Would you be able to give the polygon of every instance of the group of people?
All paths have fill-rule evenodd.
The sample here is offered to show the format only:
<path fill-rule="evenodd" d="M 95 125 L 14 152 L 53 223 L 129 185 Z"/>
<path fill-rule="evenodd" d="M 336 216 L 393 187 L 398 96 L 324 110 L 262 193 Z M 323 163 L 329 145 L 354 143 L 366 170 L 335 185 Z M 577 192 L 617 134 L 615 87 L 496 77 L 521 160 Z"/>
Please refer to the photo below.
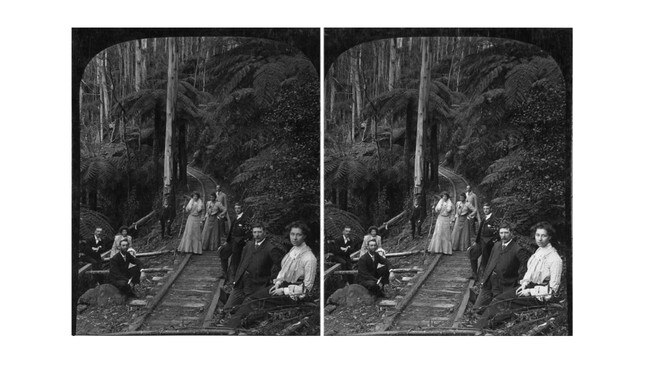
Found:
<path fill-rule="evenodd" d="M 481 272 L 480 283 L 481 288 L 473 309 L 479 317 L 476 327 L 481 329 L 493 327 L 508 319 L 516 309 L 543 305 L 553 298 L 559 291 L 563 267 L 562 260 L 557 251 L 550 243 L 555 233 L 554 229 L 548 222 L 540 222 L 533 227 L 535 241 L 538 247 L 532 256 L 528 250 L 518 243 L 512 232 L 512 227 L 506 222 L 502 221 L 497 225 L 492 225 L 498 229 L 498 240 L 486 239 L 480 243 L 476 243 L 477 248 L 476 252 L 482 252 L 485 248 L 481 247 L 484 243 L 491 242 L 491 249 L 485 265 Z M 477 255 L 470 252 L 470 258 Z"/>
<path fill-rule="evenodd" d="M 185 211 L 188 215 L 182 237 L 177 251 L 187 253 L 202 254 L 203 251 L 216 250 L 221 246 L 221 238 L 226 229 L 228 205 L 227 197 L 225 193 L 221 191 L 220 185 L 216 185 L 216 191 L 210 194 L 210 200 L 204 205 L 199 192 L 194 192 L 189 201 L 185 207 Z M 165 230 L 165 222 L 161 219 L 161 228 L 164 236 Z M 163 215 L 167 212 L 163 208 Z"/>
<path fill-rule="evenodd" d="M 136 253 L 132 246 L 132 238 L 128 233 L 128 228 L 123 225 L 115 236 L 112 246 L 103 236 L 103 229 L 99 227 L 96 228 L 92 237 L 84 240 L 80 240 L 80 261 L 91 264 L 93 270 L 100 269 L 103 261 L 102 255 L 106 253 L 109 254 L 109 267 L 108 282 L 118 288 L 120 291 L 128 296 L 137 296 L 136 287 L 140 282 L 142 274 L 141 272 L 142 264 L 140 260 L 136 258 Z"/>
<path fill-rule="evenodd" d="M 376 226 L 371 226 L 368 231 L 361 241 L 354 241 L 351 235 L 352 231 L 351 226 L 345 226 L 342 231 L 341 235 L 332 240 L 328 240 L 326 250 L 328 254 L 328 260 L 335 263 L 339 263 L 341 270 L 352 270 L 353 262 L 351 255 L 359 250 L 358 269 L 356 278 L 352 275 L 346 275 L 346 283 L 355 283 L 365 287 L 374 295 L 384 297 L 384 286 L 389 283 L 390 265 L 388 261 L 385 257 L 386 253 L 382 246 L 382 239 Z"/>
<path fill-rule="evenodd" d="M 317 259 L 305 241 L 310 235 L 308 227 L 300 221 L 289 224 L 289 239 L 292 248 L 285 254 L 283 247 L 270 241 L 266 235 L 266 229 L 262 223 L 254 223 L 250 225 L 252 240 L 245 243 L 233 279 L 233 290 L 229 295 L 223 310 L 224 314 L 232 314 L 225 324 L 229 328 L 240 328 L 244 317 L 255 309 L 290 305 L 306 298 L 313 288 L 316 279 L 317 267 Z M 240 230 L 246 230 L 246 226 L 242 225 Z"/>
<path fill-rule="evenodd" d="M 476 232 L 476 224 L 481 225 L 482 221 L 480 215 L 477 214 L 477 199 L 476 195 L 472 190 L 471 186 L 467 186 L 466 193 L 459 194 L 459 201 L 454 205 L 448 192 L 443 192 L 441 198 L 432 210 L 438 215 L 433 235 L 427 248 L 427 252 L 432 253 L 442 253 L 450 256 L 454 251 L 463 251 L 468 249 L 473 238 Z M 417 215 L 421 216 L 422 209 L 417 206 Z M 414 208 L 414 217 L 416 214 L 416 209 Z"/>
<path fill-rule="evenodd" d="M 459 195 L 460 199 L 454 206 L 447 191 L 442 193 L 442 197 L 433 208 L 437 217 L 433 235 L 427 248 L 427 252 L 450 255 L 455 251 L 467 251 L 472 271 L 470 278 L 479 280 L 480 291 L 473 309 L 480 316 L 476 327 L 483 328 L 496 325 L 507 319 L 515 308 L 540 305 L 552 298 L 558 292 L 562 271 L 562 260 L 549 241 L 554 235 L 554 228 L 548 222 L 541 222 L 534 226 L 535 241 L 538 248 L 532 256 L 528 249 L 517 243 L 509 223 L 496 217 L 489 202 L 483 203 L 483 217 L 477 212 L 477 198 L 471 187 L 467 186 L 466 192 Z M 422 217 L 423 210 L 416 204 L 413 210 L 412 221 L 412 235 L 415 236 L 414 218 Z"/>

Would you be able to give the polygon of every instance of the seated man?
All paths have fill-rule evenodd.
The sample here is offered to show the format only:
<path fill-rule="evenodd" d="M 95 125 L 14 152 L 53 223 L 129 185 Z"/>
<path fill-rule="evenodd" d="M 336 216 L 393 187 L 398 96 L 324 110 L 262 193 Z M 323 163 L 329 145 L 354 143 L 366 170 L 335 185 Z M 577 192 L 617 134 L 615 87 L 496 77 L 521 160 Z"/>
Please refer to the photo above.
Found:
<path fill-rule="evenodd" d="M 328 241 L 328 245 L 326 247 L 327 252 L 331 254 L 329 259 L 334 262 L 341 264 L 340 269 L 343 270 L 348 270 L 352 269 L 352 261 L 350 257 L 353 251 L 353 243 L 350 236 L 351 230 L 350 226 L 345 226 L 340 237 L 332 241 Z M 348 275 L 346 281 L 351 284 L 355 278 L 351 275 Z"/>
<path fill-rule="evenodd" d="M 103 230 L 100 227 L 96 228 L 93 236 L 85 240 L 85 245 L 81 245 L 81 251 L 83 254 L 81 258 L 82 261 L 92 264 L 92 268 L 95 270 L 101 269 L 102 258 L 101 256 L 103 252 L 109 250 L 110 246 L 103 238 L 102 234 Z"/>
<path fill-rule="evenodd" d="M 241 325 L 242 318 L 257 308 L 276 306 L 284 306 L 295 304 L 298 300 L 306 297 L 313 287 L 317 271 L 317 262 L 316 258 L 305 241 L 309 234 L 308 226 L 301 222 L 293 222 L 290 226 L 290 239 L 292 246 L 291 250 L 283 257 L 281 264 L 281 269 L 274 281 L 274 285 L 260 289 L 247 298 L 227 324 L 228 327 L 237 328 Z"/>
<path fill-rule="evenodd" d="M 272 243 L 266 236 L 266 231 L 263 223 L 256 223 L 252 225 L 253 241 L 246 244 L 243 250 L 241 261 L 234 278 L 234 283 L 233 290 L 230 294 L 224 307 L 224 311 L 228 312 L 232 311 L 234 307 L 238 306 L 243 302 L 245 298 L 251 295 L 260 289 L 264 289 L 271 283 L 271 279 L 276 275 L 281 261 L 283 256 L 282 250 Z"/>
<path fill-rule="evenodd" d="M 383 289 L 385 284 L 389 284 L 390 265 L 387 259 L 377 253 L 378 247 L 377 242 L 372 238 L 368 243 L 368 250 L 364 255 L 360 257 L 358 264 L 358 272 L 356 282 L 369 290 L 373 295 L 377 296 L 384 297 Z"/>
<path fill-rule="evenodd" d="M 523 278 L 520 282 L 520 287 L 515 290 L 511 289 L 496 297 L 476 326 L 478 328 L 493 327 L 507 320 L 512 314 L 512 310 L 529 307 L 544 305 L 558 292 L 562 271 L 562 260 L 549 241 L 554 234 L 554 228 L 547 222 L 540 222 L 534 226 L 536 243 L 539 247 L 527 263 L 527 270 Z"/>
<path fill-rule="evenodd" d="M 129 250 L 129 243 L 127 239 L 122 239 L 119 244 L 120 252 L 110 259 L 109 283 L 117 287 L 120 291 L 128 296 L 138 296 L 134 293 L 133 289 L 135 285 L 140 283 L 140 275 L 142 264 Z"/>

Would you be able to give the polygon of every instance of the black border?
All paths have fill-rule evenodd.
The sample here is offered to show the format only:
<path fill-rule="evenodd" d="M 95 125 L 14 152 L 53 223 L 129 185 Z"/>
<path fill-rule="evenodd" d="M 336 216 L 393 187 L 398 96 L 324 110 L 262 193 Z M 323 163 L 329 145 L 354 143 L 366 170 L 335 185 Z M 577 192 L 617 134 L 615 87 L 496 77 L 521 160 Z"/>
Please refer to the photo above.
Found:
<path fill-rule="evenodd" d="M 72 323 L 72 335 L 76 335 L 76 303 L 81 294 L 77 293 L 78 276 L 77 239 L 79 235 L 80 190 L 80 148 L 79 141 L 80 137 L 79 87 L 86 66 L 96 54 L 113 45 L 137 39 L 169 37 L 223 37 L 221 36 L 263 38 L 286 43 L 300 50 L 312 63 L 320 76 L 320 28 L 314 28 L 71 28 L 72 44 L 72 82 L 71 86 L 72 104 L 72 209 L 72 249 L 71 253 L 72 301 L 71 305 Z"/>
<path fill-rule="evenodd" d="M 402 37 L 490 37 L 511 39 L 535 45 L 550 55 L 558 64 L 564 76 L 566 91 L 566 115 L 570 123 L 567 132 L 567 138 L 570 142 L 565 153 L 566 161 L 569 172 L 566 183 L 565 207 L 570 225 L 568 235 L 571 239 L 572 245 L 567 262 L 567 282 L 568 314 L 567 323 L 569 335 L 573 335 L 573 299 L 572 295 L 573 283 L 573 252 L 575 248 L 573 244 L 572 196 L 573 170 L 572 157 L 573 139 L 572 94 L 573 48 L 573 28 L 567 28 L 324 28 L 324 43 L 325 47 L 324 68 L 326 74 L 332 64 L 340 54 L 357 45 L 368 42 L 382 39 Z"/>

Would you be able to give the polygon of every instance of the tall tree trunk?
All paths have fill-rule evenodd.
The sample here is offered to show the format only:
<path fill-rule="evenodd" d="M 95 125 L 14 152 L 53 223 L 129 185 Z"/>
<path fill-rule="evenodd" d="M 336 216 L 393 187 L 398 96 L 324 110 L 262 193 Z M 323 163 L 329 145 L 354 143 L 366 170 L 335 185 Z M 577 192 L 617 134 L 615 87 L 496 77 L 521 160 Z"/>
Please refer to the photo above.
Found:
<path fill-rule="evenodd" d="M 173 130 L 175 114 L 175 107 L 177 95 L 178 79 L 178 59 L 176 39 L 171 37 L 167 39 L 168 55 L 168 76 L 166 104 L 166 122 L 165 145 L 164 168 L 164 176 L 163 181 L 164 183 L 163 194 L 173 195 L 174 185 L 173 178 L 173 147 L 172 143 L 173 137 Z"/>
<path fill-rule="evenodd" d="M 390 49 L 389 56 L 389 65 L 388 86 L 388 90 L 391 91 L 394 89 L 395 81 L 395 75 L 397 67 L 397 60 L 396 43 L 396 39 L 389 39 L 390 46 L 389 44 Z"/>
<path fill-rule="evenodd" d="M 185 122 L 179 122 L 178 126 L 178 178 L 179 186 L 184 186 L 187 182 L 187 162 L 186 139 L 186 131 L 187 127 Z"/>
<path fill-rule="evenodd" d="M 135 70 L 134 78 L 135 82 L 134 86 L 136 92 L 140 91 L 142 79 L 141 81 L 142 58 L 141 40 L 134 41 L 135 59 L 135 65 L 134 72 Z"/>
<path fill-rule="evenodd" d="M 430 144 L 430 154 L 431 170 L 430 189 L 434 190 L 435 192 L 439 191 L 438 170 L 439 159 L 438 157 L 439 153 L 438 144 L 438 124 L 436 120 L 431 115 L 430 117 Z"/>
<path fill-rule="evenodd" d="M 98 55 L 97 60 L 97 72 L 99 88 L 100 100 L 100 114 L 99 137 L 99 141 L 102 142 L 103 140 L 104 129 L 104 125 L 109 119 L 109 97 L 105 74 L 106 70 L 105 64 L 106 56 L 106 50 Z"/>
<path fill-rule="evenodd" d="M 206 78 L 206 66 L 209 59 L 209 50 L 206 50 L 206 56 L 203 65 L 203 74 L 202 91 L 205 92 Z"/>
<path fill-rule="evenodd" d="M 354 70 L 356 69 L 354 66 L 354 58 L 351 51 L 349 57 L 350 64 L 349 74 L 351 97 L 352 106 L 351 111 L 352 111 L 351 116 L 351 143 L 354 144 L 355 140 L 356 113 L 355 112 L 356 104 L 355 100 L 356 96 L 354 84 Z"/>
<path fill-rule="evenodd" d="M 329 115 L 329 122 L 332 126 L 336 126 L 336 120 L 334 112 L 335 98 L 336 90 L 334 74 L 335 72 L 335 68 L 334 63 L 330 69 L 329 76 L 329 82 L 330 92 Z M 326 123 L 325 127 L 327 131 L 328 123 Z"/>
<path fill-rule="evenodd" d="M 153 159 L 155 166 L 155 182 L 157 188 L 163 181 L 163 171 L 161 163 L 161 157 L 164 153 L 165 133 L 165 120 L 162 111 L 162 103 L 157 100 L 154 110 L 154 130 L 153 153 Z"/>
<path fill-rule="evenodd" d="M 358 47 L 358 51 L 357 55 L 354 60 L 354 91 L 356 95 L 356 99 L 357 109 L 356 107 L 357 115 L 357 120 L 362 122 L 362 115 L 363 105 L 361 92 L 360 77 L 360 69 L 361 51 L 361 47 Z"/>
<path fill-rule="evenodd" d="M 450 63 L 448 76 L 447 83 L 447 88 L 449 88 L 454 64 L 454 60 L 456 55 L 455 45 L 453 43 L 452 45 L 452 57 Z"/>
<path fill-rule="evenodd" d="M 420 194 L 422 191 L 424 168 L 423 146 L 424 134 L 424 122 L 426 118 L 429 86 L 429 72 L 431 57 L 430 51 L 429 38 L 423 38 L 422 51 L 422 57 L 419 90 L 418 106 L 417 129 L 415 152 L 414 181 L 414 195 Z"/>

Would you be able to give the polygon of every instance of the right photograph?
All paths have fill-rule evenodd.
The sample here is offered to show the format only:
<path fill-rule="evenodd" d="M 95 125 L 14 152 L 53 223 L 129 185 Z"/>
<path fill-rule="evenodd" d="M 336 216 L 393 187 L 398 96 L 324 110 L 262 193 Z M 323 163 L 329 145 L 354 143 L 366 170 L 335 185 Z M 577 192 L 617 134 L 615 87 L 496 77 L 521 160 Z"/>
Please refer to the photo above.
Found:
<path fill-rule="evenodd" d="M 325 29 L 325 111 L 324 160 L 325 202 L 324 335 L 441 335 L 572 336 L 572 159 L 572 29 Z"/>

